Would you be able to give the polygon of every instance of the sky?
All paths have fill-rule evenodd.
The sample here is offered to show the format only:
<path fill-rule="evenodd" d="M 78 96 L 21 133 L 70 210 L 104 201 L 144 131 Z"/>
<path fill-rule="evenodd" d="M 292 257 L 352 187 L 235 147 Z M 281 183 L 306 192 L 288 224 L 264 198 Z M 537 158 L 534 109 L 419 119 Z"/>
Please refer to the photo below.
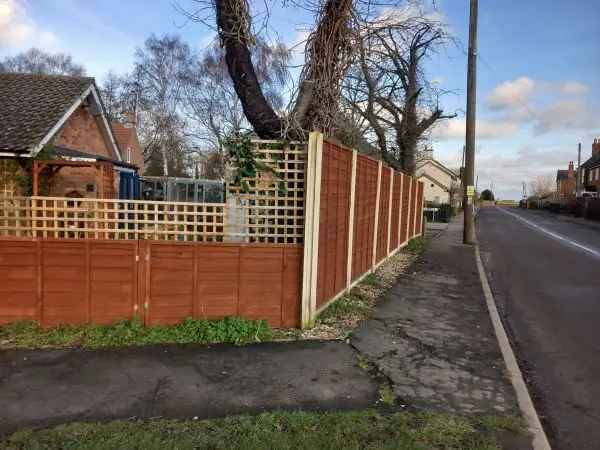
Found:
<path fill-rule="evenodd" d="M 570 160 L 577 164 L 577 144 L 582 143 L 582 162 L 590 156 L 592 139 L 600 136 L 600 3 L 596 0 L 479 0 L 476 169 L 479 191 L 492 186 L 497 197 L 519 199 L 523 184 L 539 176 L 555 175 L 557 169 L 566 169 Z M 150 34 L 178 34 L 194 48 L 200 50 L 213 40 L 214 32 L 206 26 L 188 21 L 174 6 L 173 0 L 0 0 L 0 57 L 11 55 L 35 46 L 49 52 L 67 52 L 101 83 L 109 69 L 121 74 L 131 70 L 135 51 Z M 432 133 L 434 157 L 452 168 L 460 167 L 464 140 L 469 0 L 435 0 L 436 12 L 447 24 L 458 43 L 449 45 L 426 63 L 426 74 L 442 88 L 451 92 L 441 98 L 441 105 L 447 113 L 457 113 L 457 117 L 438 126 Z M 302 40 L 314 20 L 306 12 L 275 2 L 270 19 L 270 33 L 292 46 Z M 194 8 L 194 0 L 178 0 L 183 7 Z M 251 1 L 252 8 L 259 12 L 264 2 Z M 294 61 L 300 65 L 302 56 L 299 50 Z"/>

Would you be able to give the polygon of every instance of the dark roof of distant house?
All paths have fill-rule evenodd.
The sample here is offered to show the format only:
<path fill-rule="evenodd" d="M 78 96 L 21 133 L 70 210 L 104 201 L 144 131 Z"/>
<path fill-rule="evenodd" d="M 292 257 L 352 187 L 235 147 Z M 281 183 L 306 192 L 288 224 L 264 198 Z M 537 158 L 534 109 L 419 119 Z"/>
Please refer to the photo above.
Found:
<path fill-rule="evenodd" d="M 51 155 L 60 157 L 73 158 L 81 158 L 92 159 L 98 161 L 105 161 L 110 162 L 118 166 L 134 169 L 139 169 L 136 165 L 99 155 L 87 153 L 82 151 L 68 148 L 60 146 L 54 146 L 51 151 Z"/>
<path fill-rule="evenodd" d="M 589 168 L 595 167 L 599 165 L 600 165 L 600 153 L 593 155 L 581 165 L 582 167 Z"/>
<path fill-rule="evenodd" d="M 38 145 L 81 95 L 94 83 L 94 79 L 89 77 L 81 77 L 12 73 L 0 73 L 0 152 L 5 151 L 20 153 L 29 152 L 34 146 Z"/>
<path fill-rule="evenodd" d="M 568 170 L 557 170 L 557 174 L 556 179 L 557 181 L 564 180 L 568 179 Z"/>

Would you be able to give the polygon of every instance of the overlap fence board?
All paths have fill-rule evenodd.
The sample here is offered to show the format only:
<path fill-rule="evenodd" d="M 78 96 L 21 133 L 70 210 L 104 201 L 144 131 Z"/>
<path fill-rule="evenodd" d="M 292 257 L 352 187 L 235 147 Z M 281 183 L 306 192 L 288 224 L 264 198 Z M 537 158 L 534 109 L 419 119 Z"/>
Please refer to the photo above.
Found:
<path fill-rule="evenodd" d="M 408 227 L 409 221 L 410 199 L 411 183 L 412 179 L 406 175 L 403 181 L 403 185 L 401 203 L 401 219 L 400 244 L 407 242 L 408 238 L 409 226 Z"/>
<path fill-rule="evenodd" d="M 40 320 L 40 308 L 38 286 L 39 267 L 38 262 L 38 255 L 39 247 L 37 242 L 30 240 L 0 240 L 0 323 L 7 323 L 19 320 Z"/>
<path fill-rule="evenodd" d="M 162 241 L 132 241 L 2 238 L 0 244 L 0 324 L 21 320 L 37 320 L 44 326 L 68 324 L 105 324 L 138 316 L 147 324 L 174 324 L 188 317 L 213 319 L 230 316 L 267 320 L 271 326 L 298 326 L 299 321 L 302 245 L 211 243 L 173 243 Z"/>
<path fill-rule="evenodd" d="M 402 179 L 403 175 L 401 173 L 395 172 L 394 177 L 392 197 L 391 226 L 390 243 L 390 249 L 396 249 L 400 243 L 399 237 L 400 213 L 401 209 Z"/>
<path fill-rule="evenodd" d="M 417 209 L 417 194 L 418 184 L 415 179 L 411 179 L 411 191 L 410 198 L 411 198 L 409 214 L 410 215 L 409 224 L 409 239 L 413 238 L 416 234 L 415 229 L 415 225 Z"/>
<path fill-rule="evenodd" d="M 350 190 L 352 163 L 352 152 L 330 142 L 325 142 L 323 148 L 320 205 L 318 271 L 317 286 L 317 307 L 346 287 L 346 264 L 348 253 Z"/>
<path fill-rule="evenodd" d="M 391 186 L 391 174 L 389 168 L 383 168 L 381 176 L 379 206 L 378 230 L 377 237 L 377 246 L 376 261 L 379 262 L 387 256 L 389 217 L 390 210 L 389 205 L 389 194 Z"/>
<path fill-rule="evenodd" d="M 418 210 L 416 214 L 416 218 L 415 233 L 417 234 L 421 233 L 423 220 L 423 216 L 422 209 L 423 205 L 424 185 L 423 183 L 418 183 L 417 194 L 417 209 L 421 211 L 420 214 Z"/>
<path fill-rule="evenodd" d="M 369 270 L 371 266 L 374 248 L 373 241 L 375 222 L 375 214 L 377 195 L 377 182 L 378 162 L 367 157 L 359 155 L 357 159 L 356 176 L 354 225 L 353 242 L 352 269 L 352 280 L 356 279 Z"/>

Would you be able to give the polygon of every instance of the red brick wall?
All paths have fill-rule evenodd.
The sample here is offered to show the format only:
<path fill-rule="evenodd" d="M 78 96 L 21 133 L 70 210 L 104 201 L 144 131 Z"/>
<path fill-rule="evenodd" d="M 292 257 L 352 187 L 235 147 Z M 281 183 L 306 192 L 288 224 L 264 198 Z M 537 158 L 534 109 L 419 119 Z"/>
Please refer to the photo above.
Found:
<path fill-rule="evenodd" d="M 54 144 L 96 155 L 104 156 L 113 159 L 117 158 L 116 157 L 110 147 L 106 142 L 101 132 L 95 117 L 90 112 L 88 107 L 84 106 L 80 106 L 70 117 L 55 138 Z"/>
<path fill-rule="evenodd" d="M 75 191 L 82 197 L 87 198 L 101 198 L 100 193 L 100 181 L 99 179 L 100 171 L 94 167 L 65 167 L 61 168 L 57 174 L 52 177 L 47 196 L 63 197 Z M 118 172 L 113 170 L 113 176 L 111 181 L 105 174 L 104 178 L 105 188 L 105 194 L 102 198 L 116 198 L 118 191 L 118 183 L 119 177 Z M 87 184 L 93 184 L 94 188 L 93 192 L 87 192 Z"/>

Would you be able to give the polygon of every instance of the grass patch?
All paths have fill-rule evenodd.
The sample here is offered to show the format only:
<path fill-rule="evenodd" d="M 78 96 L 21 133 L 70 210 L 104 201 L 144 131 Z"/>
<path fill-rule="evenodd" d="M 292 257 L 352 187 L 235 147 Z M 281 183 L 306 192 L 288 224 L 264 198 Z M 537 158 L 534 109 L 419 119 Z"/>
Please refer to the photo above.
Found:
<path fill-rule="evenodd" d="M 188 318 L 179 324 L 170 326 L 143 326 L 140 320 L 124 321 L 111 325 L 62 326 L 44 329 L 34 322 L 18 322 L 0 327 L 0 347 L 33 348 L 82 346 L 90 348 L 172 343 L 182 344 L 195 343 L 227 343 L 239 345 L 271 339 L 274 334 L 266 322 L 248 320 L 236 317 L 230 317 L 213 321 Z"/>
<path fill-rule="evenodd" d="M 363 285 L 370 286 L 378 286 L 379 284 L 379 280 L 376 274 L 375 273 L 371 273 L 367 275 L 366 275 L 361 282 Z"/>
<path fill-rule="evenodd" d="M 419 254 L 423 252 L 426 246 L 426 239 L 423 237 L 418 237 L 410 240 L 407 244 L 405 248 L 406 251 L 415 254 Z"/>
<path fill-rule="evenodd" d="M 395 403 L 395 398 L 392 387 L 389 384 L 385 383 L 384 384 L 380 386 L 379 393 L 380 397 L 379 402 L 385 405 L 389 406 L 393 406 Z"/>
<path fill-rule="evenodd" d="M 339 298 L 329 305 L 318 317 L 317 322 L 327 324 L 336 322 L 341 319 L 357 316 L 362 317 L 367 315 L 371 309 L 369 304 L 362 296 L 351 293 Z"/>
<path fill-rule="evenodd" d="M 0 445 L 2 450 L 83 449 L 99 450 L 120 448 L 149 450 L 158 449 L 205 449 L 218 450 L 233 449 L 256 450 L 274 449 L 319 450 L 341 449 L 352 450 L 366 449 L 373 450 L 429 450 L 434 449 L 455 450 L 489 450 L 501 448 L 494 432 L 503 431 L 502 421 L 497 421 L 498 427 L 491 430 L 480 429 L 476 421 L 464 418 L 443 415 L 400 413 L 384 415 L 375 411 L 353 412 L 321 413 L 287 412 L 266 413 L 256 416 L 242 416 L 200 421 L 159 420 L 146 422 L 132 421 L 118 421 L 105 424 L 71 424 L 47 430 L 17 432 Z"/>

